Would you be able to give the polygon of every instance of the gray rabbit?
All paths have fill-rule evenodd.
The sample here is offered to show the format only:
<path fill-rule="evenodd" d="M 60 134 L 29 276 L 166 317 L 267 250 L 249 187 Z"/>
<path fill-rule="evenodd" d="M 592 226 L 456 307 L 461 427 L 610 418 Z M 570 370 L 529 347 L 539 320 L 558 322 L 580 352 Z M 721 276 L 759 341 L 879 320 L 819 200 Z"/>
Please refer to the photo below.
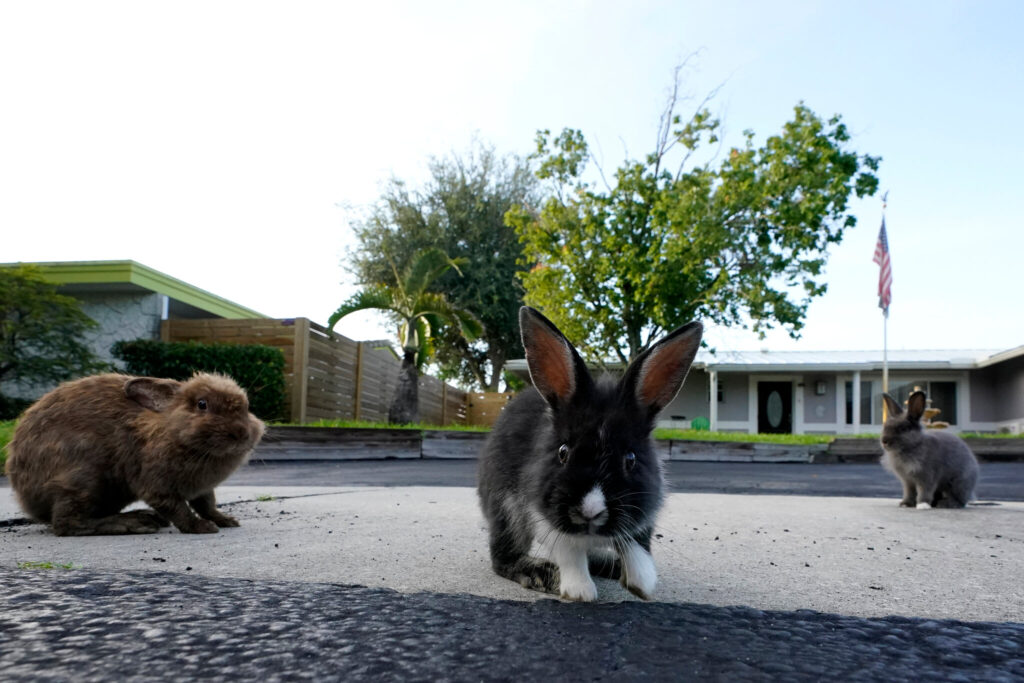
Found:
<path fill-rule="evenodd" d="M 906 412 L 889 394 L 882 394 L 890 414 L 882 430 L 881 441 L 884 451 L 881 461 L 882 465 L 897 476 L 903 484 L 903 497 L 899 506 L 926 509 L 931 507 L 962 508 L 973 498 L 979 469 L 976 457 L 961 438 L 944 430 L 925 430 L 921 423 L 926 404 L 925 393 L 918 391 L 909 396 Z"/>

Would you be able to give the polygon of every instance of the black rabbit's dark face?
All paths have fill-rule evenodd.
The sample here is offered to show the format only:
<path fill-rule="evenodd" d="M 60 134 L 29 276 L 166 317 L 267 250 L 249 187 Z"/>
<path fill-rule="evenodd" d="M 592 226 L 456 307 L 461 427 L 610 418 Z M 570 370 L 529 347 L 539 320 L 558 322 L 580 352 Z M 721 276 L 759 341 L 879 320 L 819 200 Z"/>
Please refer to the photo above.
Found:
<path fill-rule="evenodd" d="M 625 538 L 649 529 L 662 499 L 662 473 L 649 435 L 657 415 L 675 396 L 683 382 L 700 345 L 702 326 L 695 321 L 675 330 L 635 358 L 619 381 L 594 381 L 578 352 L 550 320 L 534 310 L 523 306 L 519 314 L 523 344 L 534 387 L 547 404 L 547 421 L 534 427 L 541 432 L 534 443 L 539 447 L 529 468 L 531 495 L 539 514 L 559 533 L 586 534 Z"/>
<path fill-rule="evenodd" d="M 634 400 L 624 401 L 619 386 L 609 383 L 595 385 L 563 415 L 553 414 L 553 428 L 548 434 L 545 445 L 546 457 L 538 458 L 535 484 L 538 488 L 539 511 L 555 530 L 565 533 L 610 536 L 624 536 L 650 525 L 651 517 L 660 505 L 662 486 L 661 467 L 650 439 L 651 422 L 637 407 Z"/>

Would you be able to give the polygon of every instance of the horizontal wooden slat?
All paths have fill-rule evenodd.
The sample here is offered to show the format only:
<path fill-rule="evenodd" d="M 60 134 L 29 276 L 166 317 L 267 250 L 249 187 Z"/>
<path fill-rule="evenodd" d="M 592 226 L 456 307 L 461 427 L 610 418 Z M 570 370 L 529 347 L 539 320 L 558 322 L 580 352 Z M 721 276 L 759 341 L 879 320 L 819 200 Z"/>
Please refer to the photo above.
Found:
<path fill-rule="evenodd" d="M 388 346 L 362 343 L 363 353 L 359 353 L 360 343 L 333 332 L 315 323 L 295 320 L 254 319 L 250 320 L 166 320 L 166 338 L 171 341 L 190 341 L 259 344 L 280 348 L 285 356 L 286 397 L 293 410 L 304 404 L 306 419 L 350 419 L 356 416 L 355 393 L 357 378 L 361 378 L 359 418 L 373 421 L 385 421 L 397 384 L 400 362 Z M 421 421 L 436 423 L 462 423 L 466 421 L 465 393 L 433 377 L 423 376 L 420 383 L 420 405 Z M 305 401 L 291 401 L 297 386 L 305 386 Z M 298 344 L 295 335 L 299 329 L 309 329 L 305 344 Z M 362 367 L 357 367 L 357 358 L 361 355 Z M 298 420 L 298 415 L 292 415 L 292 421 Z"/>

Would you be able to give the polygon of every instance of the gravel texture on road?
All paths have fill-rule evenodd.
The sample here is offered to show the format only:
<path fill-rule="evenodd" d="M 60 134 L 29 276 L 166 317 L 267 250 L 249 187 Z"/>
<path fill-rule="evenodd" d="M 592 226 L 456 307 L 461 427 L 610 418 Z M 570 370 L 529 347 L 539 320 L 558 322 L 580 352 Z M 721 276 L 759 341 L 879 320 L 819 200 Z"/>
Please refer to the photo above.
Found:
<path fill-rule="evenodd" d="M 214 578 L 175 573 L 0 569 L 0 667 L 5 681 L 212 680 L 573 680 L 689 679 L 748 680 L 873 680 L 1018 681 L 1024 678 L 1024 624 L 949 621 L 893 617 L 868 619 L 806 611 L 786 612 L 692 604 L 638 603 L 573 604 L 550 600 L 519 602 L 456 594 L 411 593 L 344 585 Z"/>

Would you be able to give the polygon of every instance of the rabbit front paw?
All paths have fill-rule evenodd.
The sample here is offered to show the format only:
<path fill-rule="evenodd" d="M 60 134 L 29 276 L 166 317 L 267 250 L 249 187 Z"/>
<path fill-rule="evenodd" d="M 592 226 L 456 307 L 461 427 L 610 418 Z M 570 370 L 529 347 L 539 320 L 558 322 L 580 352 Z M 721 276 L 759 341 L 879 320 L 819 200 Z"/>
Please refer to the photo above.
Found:
<path fill-rule="evenodd" d="M 925 502 L 920 502 L 916 504 L 916 509 L 931 509 L 932 506 L 929 503 Z"/>
<path fill-rule="evenodd" d="M 560 594 L 563 599 L 584 602 L 594 602 L 597 598 L 597 589 L 595 584 L 589 576 L 570 573 L 567 575 L 563 570 L 560 587 Z"/>
<path fill-rule="evenodd" d="M 218 512 L 218 513 L 209 517 L 210 521 L 214 522 L 217 526 L 222 528 L 235 527 L 239 527 L 240 525 L 239 521 L 233 516 L 223 514 Z"/>
<path fill-rule="evenodd" d="M 192 518 L 187 523 L 180 526 L 176 525 L 181 533 L 196 534 L 207 534 L 218 533 L 218 526 L 213 522 L 209 520 L 198 518 Z"/>
<path fill-rule="evenodd" d="M 657 574 L 652 556 L 635 541 L 626 546 L 622 555 L 623 570 L 621 578 L 622 585 L 633 594 L 644 600 L 649 600 L 653 594 L 657 581 Z"/>

